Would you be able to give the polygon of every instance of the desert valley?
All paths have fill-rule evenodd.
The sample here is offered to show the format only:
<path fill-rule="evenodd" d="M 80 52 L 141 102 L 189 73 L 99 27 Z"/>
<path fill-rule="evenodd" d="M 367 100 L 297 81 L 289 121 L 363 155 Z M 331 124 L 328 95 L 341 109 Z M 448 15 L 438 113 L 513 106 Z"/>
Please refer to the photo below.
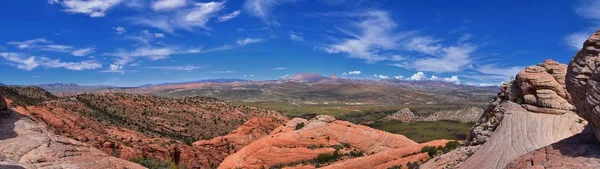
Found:
<path fill-rule="evenodd" d="M 564 1 L 483 2 L 472 0 L 454 2 L 362 0 L 248 0 L 230 1 L 184 0 L 49 0 L 41 2 L 10 1 L 0 12 L 0 19 L 6 22 L 0 30 L 0 152 L 0 169 L 364 169 L 600 169 L 600 29 L 600 1 L 586 0 Z"/>

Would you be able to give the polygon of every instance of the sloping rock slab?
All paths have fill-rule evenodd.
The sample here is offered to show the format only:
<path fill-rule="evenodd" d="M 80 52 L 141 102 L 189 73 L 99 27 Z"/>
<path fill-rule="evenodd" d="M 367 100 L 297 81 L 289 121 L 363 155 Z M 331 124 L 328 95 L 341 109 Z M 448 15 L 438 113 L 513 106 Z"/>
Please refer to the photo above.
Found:
<path fill-rule="evenodd" d="M 572 112 L 561 115 L 555 115 L 540 113 L 535 113 L 527 111 L 518 104 L 511 102 L 504 102 L 499 105 L 506 112 L 501 123 L 496 130 L 494 134 L 480 149 L 462 164 L 460 168 L 470 169 L 475 168 L 497 169 L 504 168 L 512 161 L 516 158 L 531 151 L 538 149 L 574 135 L 581 132 L 587 123 Z"/>

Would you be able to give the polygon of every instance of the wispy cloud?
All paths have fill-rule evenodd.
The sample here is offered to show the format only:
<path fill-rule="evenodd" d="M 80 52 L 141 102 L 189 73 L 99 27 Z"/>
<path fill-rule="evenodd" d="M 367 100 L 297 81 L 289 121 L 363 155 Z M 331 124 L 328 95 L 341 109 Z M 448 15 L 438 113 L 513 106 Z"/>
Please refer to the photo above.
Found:
<path fill-rule="evenodd" d="M 285 70 L 288 68 L 282 67 L 278 67 L 271 69 L 277 71 L 281 70 Z"/>
<path fill-rule="evenodd" d="M 186 6 L 187 3 L 186 0 L 156 0 L 152 5 L 152 9 L 155 11 L 162 11 L 173 10 L 181 7 Z"/>
<path fill-rule="evenodd" d="M 210 73 L 221 74 L 232 74 L 237 73 L 235 71 L 227 70 L 223 71 L 213 71 Z"/>
<path fill-rule="evenodd" d="M 149 16 L 139 17 L 131 17 L 126 20 L 134 24 L 143 25 L 159 29 L 170 34 L 174 34 L 176 29 L 181 29 L 189 31 L 194 31 L 196 27 L 205 30 L 212 30 L 207 24 L 211 19 L 216 17 L 220 11 L 224 9 L 225 5 L 225 1 L 222 2 L 199 2 L 194 4 L 190 7 L 183 7 L 175 12 L 170 13 L 162 15 Z"/>
<path fill-rule="evenodd" d="M 241 39 L 237 41 L 237 44 L 243 46 L 245 46 L 249 44 L 258 43 L 263 41 L 263 39 L 259 38 L 247 38 L 245 39 Z"/>
<path fill-rule="evenodd" d="M 35 38 L 37 39 L 33 39 L 20 42 L 14 41 L 6 43 L 12 45 L 20 49 L 27 49 L 31 48 L 36 47 L 40 44 L 48 44 L 53 42 L 43 38 Z"/>
<path fill-rule="evenodd" d="M 126 31 L 126 29 L 120 26 L 116 27 L 113 27 L 113 30 L 115 30 L 115 33 L 119 35 L 124 34 Z"/>
<path fill-rule="evenodd" d="M 124 0 L 49 0 L 48 3 L 51 4 L 60 4 L 64 9 L 64 11 L 73 14 L 83 14 L 88 15 L 91 17 L 104 17 L 108 11 L 110 9 L 120 4 Z"/>
<path fill-rule="evenodd" d="M 232 19 L 236 17 L 240 14 L 241 14 L 241 10 L 237 10 L 229 14 L 223 15 L 218 17 L 217 20 L 219 22 L 224 22 Z"/>
<path fill-rule="evenodd" d="M 295 0 L 246 0 L 243 6 L 245 12 L 252 16 L 257 17 L 263 21 L 266 24 L 270 26 L 280 26 L 280 25 L 275 16 L 272 15 L 273 8 L 282 3 L 291 2 L 295 2 Z"/>
<path fill-rule="evenodd" d="M 374 77 L 376 77 L 380 79 L 391 79 L 386 75 L 379 75 L 375 74 Z"/>
<path fill-rule="evenodd" d="M 18 53 L 2 52 L 0 55 L 1 57 L 9 62 L 8 64 L 16 67 L 20 69 L 29 71 L 41 66 L 48 68 L 64 68 L 70 70 L 88 70 L 101 68 L 103 66 L 99 63 L 91 60 L 79 62 L 63 62 L 58 59 L 50 59 L 46 57 L 28 56 L 22 53 Z"/>
<path fill-rule="evenodd" d="M 569 35 L 564 38 L 565 44 L 570 47 L 574 50 L 580 50 L 583 46 L 583 44 L 591 34 L 592 33 L 582 32 L 577 32 Z"/>
<path fill-rule="evenodd" d="M 389 59 L 391 56 L 386 54 L 383 50 L 392 50 L 397 48 L 400 41 L 405 35 L 404 33 L 398 33 L 393 31 L 398 25 L 390 18 L 388 13 L 384 11 L 370 11 L 359 13 L 343 13 L 325 14 L 329 16 L 353 17 L 361 19 L 361 21 L 351 24 L 356 31 L 352 32 L 342 29 L 339 30 L 353 38 L 345 38 L 336 43 L 328 45 L 323 48 L 327 53 L 343 53 L 348 54 L 348 57 L 353 58 L 364 59 L 369 63 L 373 63 Z"/>
<path fill-rule="evenodd" d="M 300 42 L 304 41 L 304 38 L 303 38 L 301 33 L 294 32 L 290 31 L 290 39 L 295 42 Z"/>
<path fill-rule="evenodd" d="M 205 67 L 195 66 L 156 66 L 154 67 L 145 67 L 143 68 L 150 69 L 167 70 L 185 71 L 190 71 L 200 69 Z"/>
<path fill-rule="evenodd" d="M 74 52 L 71 52 L 72 55 L 81 57 L 83 56 L 87 56 L 87 55 L 92 53 L 96 49 L 92 48 L 81 48 L 83 49 L 79 49 L 72 51 Z"/>

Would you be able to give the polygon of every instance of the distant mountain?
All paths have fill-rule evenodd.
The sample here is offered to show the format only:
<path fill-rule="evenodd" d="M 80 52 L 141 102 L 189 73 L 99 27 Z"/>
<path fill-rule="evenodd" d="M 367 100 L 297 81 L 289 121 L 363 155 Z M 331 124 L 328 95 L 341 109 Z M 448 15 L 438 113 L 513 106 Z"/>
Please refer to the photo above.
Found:
<path fill-rule="evenodd" d="M 241 82 L 245 82 L 249 80 L 243 79 L 232 79 L 221 78 L 217 79 L 209 79 L 196 81 L 182 82 L 170 83 L 152 84 L 148 84 L 140 86 L 137 87 L 149 87 L 157 86 L 176 85 L 184 84 L 201 83 L 224 83 Z"/>

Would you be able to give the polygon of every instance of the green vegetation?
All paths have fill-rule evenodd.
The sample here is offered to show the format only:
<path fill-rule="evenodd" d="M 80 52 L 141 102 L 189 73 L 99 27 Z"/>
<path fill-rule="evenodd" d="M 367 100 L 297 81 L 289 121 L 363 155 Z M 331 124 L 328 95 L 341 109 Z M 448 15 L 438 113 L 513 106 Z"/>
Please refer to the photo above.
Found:
<path fill-rule="evenodd" d="M 386 168 L 388 169 L 401 169 L 404 167 L 401 165 L 396 165 L 394 166 Z"/>
<path fill-rule="evenodd" d="M 410 139 L 420 143 L 440 139 L 462 140 L 466 139 L 470 129 L 474 124 L 468 123 L 463 123 L 451 121 L 438 121 L 436 122 L 417 122 L 411 123 L 391 122 L 387 122 L 375 124 L 370 127 L 372 127 L 383 130 L 389 132 L 398 134 L 402 134 Z"/>
<path fill-rule="evenodd" d="M 240 102 L 236 104 L 267 108 L 276 110 L 288 116 L 295 117 L 318 114 L 329 115 L 346 120 L 345 117 L 360 116 L 367 114 L 381 113 L 382 117 L 388 114 L 390 114 L 404 108 L 408 108 L 418 115 L 428 115 L 439 110 L 456 109 L 462 107 L 458 105 L 399 105 L 401 104 L 393 105 L 344 105 L 322 104 L 295 104 L 272 102 Z M 463 107 L 467 105 L 462 105 Z"/>
<path fill-rule="evenodd" d="M 139 164 L 150 169 L 177 169 L 178 167 L 177 165 L 170 160 L 163 160 L 147 157 L 143 157 L 139 158 L 135 158 L 130 160 L 131 161 Z"/>
<path fill-rule="evenodd" d="M 409 162 L 405 165 L 409 168 L 407 169 L 419 169 L 419 165 L 420 166 L 418 162 L 414 161 L 416 162 Z"/>
<path fill-rule="evenodd" d="M 301 123 L 300 123 L 295 126 L 295 130 L 299 130 L 303 128 L 305 125 L 302 121 Z"/>

